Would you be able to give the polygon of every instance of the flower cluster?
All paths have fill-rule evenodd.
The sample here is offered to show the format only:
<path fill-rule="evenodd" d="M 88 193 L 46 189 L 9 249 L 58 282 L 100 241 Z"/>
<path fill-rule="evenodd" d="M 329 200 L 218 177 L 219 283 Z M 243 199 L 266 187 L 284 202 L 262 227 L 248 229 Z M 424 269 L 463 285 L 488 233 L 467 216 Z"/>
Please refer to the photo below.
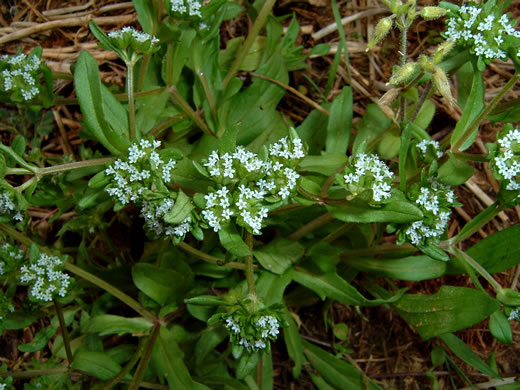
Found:
<path fill-rule="evenodd" d="M 41 93 L 39 85 L 40 76 L 40 60 L 38 56 L 34 54 L 26 55 L 21 53 L 13 57 L 5 55 L 0 58 L 0 91 L 14 95 L 15 99 L 19 96 L 25 101 L 30 101 Z"/>
<path fill-rule="evenodd" d="M 509 321 L 516 320 L 520 321 L 520 307 L 517 307 L 516 309 L 511 312 L 508 318 Z"/>
<path fill-rule="evenodd" d="M 200 0 L 171 0 L 171 11 L 174 13 L 184 17 L 195 17 L 202 18 L 201 10 L 202 4 Z"/>
<path fill-rule="evenodd" d="M 509 131 L 506 130 L 498 136 L 498 141 L 499 147 L 492 161 L 492 165 L 497 176 L 501 179 L 506 191 L 513 191 L 514 200 L 520 200 L 520 130 L 509 127 Z"/>
<path fill-rule="evenodd" d="M 492 60 L 498 58 L 502 59 L 506 57 L 504 41 L 507 36 L 520 37 L 520 31 L 516 31 L 514 27 L 515 23 L 510 21 L 507 15 L 498 16 L 491 14 L 487 14 L 481 6 L 477 5 L 464 5 L 456 12 L 451 12 L 450 17 L 447 22 L 448 29 L 445 33 L 446 37 L 469 47 L 471 52 L 478 56 L 482 56 L 487 60 Z"/>
<path fill-rule="evenodd" d="M 175 204 L 175 198 L 169 193 L 166 185 L 172 183 L 172 172 L 176 165 L 176 161 L 172 158 L 166 159 L 161 157 L 157 149 L 161 146 L 161 142 L 153 139 L 141 139 L 131 145 L 128 150 L 128 157 L 124 159 L 118 159 L 106 169 L 105 174 L 112 180 L 104 189 L 122 206 L 133 203 L 141 208 L 141 215 L 145 220 L 145 228 L 158 236 L 162 235 L 183 238 L 190 230 L 191 219 L 189 215 L 179 224 L 171 224 L 165 221 L 165 217 L 173 208 Z"/>
<path fill-rule="evenodd" d="M 108 35 L 113 44 L 122 50 L 126 50 L 130 47 L 135 53 L 145 54 L 149 54 L 158 49 L 159 39 L 145 32 L 140 32 L 129 26 L 122 27 L 122 29 L 110 32 Z"/>
<path fill-rule="evenodd" d="M 204 195 L 205 205 L 202 215 L 207 225 L 217 232 L 221 229 L 222 225 L 228 223 L 234 216 L 239 225 L 243 226 L 254 234 L 260 234 L 263 222 L 268 213 L 268 203 L 287 199 L 295 192 L 299 175 L 294 168 L 305 155 L 301 141 L 298 137 L 290 140 L 286 137 L 271 145 L 267 148 L 266 159 L 262 160 L 258 155 L 246 150 L 241 146 L 237 146 L 233 152 L 220 154 L 214 150 L 209 156 L 207 162 L 203 164 L 207 169 L 209 178 L 217 184 L 218 189 Z"/>
<path fill-rule="evenodd" d="M 392 188 L 391 183 L 394 175 L 385 163 L 381 161 L 377 155 L 361 153 L 357 155 L 350 157 L 350 163 L 345 169 L 344 175 L 338 175 L 337 180 L 349 193 L 352 198 L 360 196 L 364 197 L 370 203 L 379 203 L 390 197 Z"/>
<path fill-rule="evenodd" d="M 15 223 L 23 221 L 24 217 L 22 213 L 22 208 L 20 204 L 20 200 L 15 190 L 5 182 L 0 185 L 0 222 L 13 222 Z"/>
<path fill-rule="evenodd" d="M 251 315 L 241 315 L 241 312 L 236 312 L 228 316 L 222 318 L 225 326 L 230 331 L 230 338 L 233 343 L 242 347 L 251 352 L 262 350 L 269 348 L 269 340 L 275 340 L 279 334 L 280 320 L 272 313 L 266 313 Z"/>
<path fill-rule="evenodd" d="M 442 157 L 444 153 L 441 150 L 439 142 L 434 140 L 425 139 L 421 141 L 416 145 L 416 146 L 419 151 L 419 155 L 421 159 L 426 160 L 428 156 L 428 152 L 431 151 L 433 157 L 438 159 Z"/>
<path fill-rule="evenodd" d="M 21 274 L 19 278 L 22 283 L 31 284 L 30 296 L 36 300 L 47 302 L 51 301 L 57 295 L 64 298 L 70 285 L 70 277 L 63 272 L 64 266 L 64 261 L 56 256 L 50 256 L 45 254 L 41 254 L 35 260 L 31 259 L 29 266 L 23 265 L 20 270 Z"/>
<path fill-rule="evenodd" d="M 0 276 L 16 271 L 23 260 L 24 260 L 25 254 L 18 246 L 5 242 L 0 247 Z"/>
<path fill-rule="evenodd" d="M 439 182 L 434 178 L 430 178 L 427 182 L 420 185 L 413 185 L 408 194 L 409 199 L 417 204 L 423 213 L 424 219 L 420 221 L 413 222 L 403 230 L 406 240 L 417 246 L 421 246 L 439 242 L 447 227 L 451 213 L 451 207 L 457 205 L 454 192 L 448 187 Z"/>

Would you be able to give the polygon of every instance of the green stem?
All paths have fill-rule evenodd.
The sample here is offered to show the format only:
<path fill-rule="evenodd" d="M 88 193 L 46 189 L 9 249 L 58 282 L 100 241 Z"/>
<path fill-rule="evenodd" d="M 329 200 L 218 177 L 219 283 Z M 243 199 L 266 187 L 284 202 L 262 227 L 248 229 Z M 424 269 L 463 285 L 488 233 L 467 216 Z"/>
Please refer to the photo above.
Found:
<path fill-rule="evenodd" d="M 202 119 L 197 114 L 186 101 L 178 91 L 175 86 L 169 87 L 169 91 L 175 101 L 197 126 L 207 134 L 215 138 L 215 135 Z"/>
<path fill-rule="evenodd" d="M 243 62 L 250 49 L 257 37 L 260 31 L 264 25 L 268 16 L 271 12 L 276 0 L 266 0 L 255 21 L 244 43 L 241 47 L 230 69 L 224 79 L 222 85 L 222 89 L 225 90 L 231 79 L 235 76 Z"/>
<path fill-rule="evenodd" d="M 140 388 L 140 384 L 145 373 L 145 371 L 148 366 L 155 343 L 160 331 L 160 324 L 156 323 L 153 328 L 151 333 L 148 339 L 142 356 L 131 383 L 128 389 L 131 390 L 137 390 Z"/>
<path fill-rule="evenodd" d="M 141 338 L 136 350 L 131 358 L 119 373 L 108 382 L 97 387 L 93 390 L 109 390 L 116 385 L 130 372 L 137 362 L 142 355 L 145 344 L 145 338 Z"/>
<path fill-rule="evenodd" d="M 173 117 L 169 118 L 153 127 L 148 133 L 147 135 L 157 137 L 166 129 L 175 123 L 185 118 L 186 115 L 182 114 L 180 114 Z"/>
<path fill-rule="evenodd" d="M 4 224 L 0 224 L 0 231 L 2 231 L 9 235 L 11 237 L 28 247 L 32 245 L 33 241 L 22 233 L 14 229 L 9 226 Z"/>
<path fill-rule="evenodd" d="M 463 152 L 453 152 L 455 153 L 452 153 L 460 159 L 470 161 L 484 162 L 488 162 L 489 160 L 487 156 L 488 155 L 482 155 L 469 153 Z"/>
<path fill-rule="evenodd" d="M 34 370 L 30 370 L 18 372 L 0 372 L 0 377 L 5 378 L 9 377 L 18 378 L 30 378 L 39 377 L 45 375 L 50 375 L 63 374 L 69 372 L 69 368 L 63 367 L 48 369 Z"/>
<path fill-rule="evenodd" d="M 108 283 L 94 275 L 68 262 L 65 264 L 65 268 L 69 271 L 93 284 L 106 291 L 133 309 L 143 317 L 148 320 L 152 322 L 156 322 L 156 317 L 152 313 L 147 310 L 138 302 L 134 299 L 112 285 Z"/>
<path fill-rule="evenodd" d="M 407 31 L 408 33 L 406 17 L 404 15 L 402 18 L 402 23 L 403 27 L 401 31 L 401 66 L 406 65 L 407 57 Z M 400 117 L 400 122 L 402 122 L 406 119 L 407 115 L 406 110 L 406 98 L 401 94 L 399 103 L 400 107 L 399 113 Z"/>
<path fill-rule="evenodd" d="M 464 143 L 473 133 L 484 119 L 488 116 L 495 107 L 503 98 L 516 83 L 520 76 L 520 72 L 516 72 L 511 78 L 504 86 L 500 92 L 490 101 L 488 105 L 485 105 L 481 112 L 473 121 L 462 136 L 451 148 L 452 151 L 458 152 L 460 148 Z"/>
<path fill-rule="evenodd" d="M 58 318 L 60 326 L 65 349 L 68 362 L 66 363 L 69 368 L 73 361 L 73 357 L 70 342 L 68 331 L 61 306 L 54 298 L 53 301 Z"/>
<path fill-rule="evenodd" d="M 111 157 L 107 157 L 103 158 L 75 162 L 48 167 L 40 168 L 36 167 L 32 168 L 35 170 L 28 171 L 24 169 L 16 168 L 7 168 L 6 175 L 12 174 L 15 175 L 24 175 L 32 173 L 36 174 L 38 176 L 42 176 L 71 170 L 102 165 L 115 160 Z"/>
<path fill-rule="evenodd" d="M 499 214 L 502 209 L 499 207 L 499 203 L 495 202 L 479 214 L 464 226 L 458 234 L 447 241 L 448 246 L 452 246 L 468 238 L 480 229 Z M 440 245 L 446 247 L 446 246 L 447 245 Z"/>
<path fill-rule="evenodd" d="M 129 119 L 130 137 L 130 141 L 134 140 L 136 137 L 135 114 L 134 97 L 134 73 L 135 61 L 130 61 L 126 64 L 127 66 L 127 87 L 128 101 Z"/>
<path fill-rule="evenodd" d="M 298 229 L 287 237 L 290 240 L 298 240 L 311 232 L 316 229 L 328 223 L 333 220 L 333 216 L 328 212 L 316 218 Z"/>
<path fill-rule="evenodd" d="M 243 270 L 247 269 L 243 264 L 234 262 L 225 263 L 227 262 L 224 259 L 215 257 L 201 251 L 197 249 L 182 241 L 178 245 L 178 247 L 190 254 L 200 259 L 213 264 L 225 267 Z"/>
<path fill-rule="evenodd" d="M 470 256 L 463 251 L 454 246 L 450 247 L 450 253 L 457 255 L 460 259 L 464 261 L 473 267 L 493 288 L 497 292 L 502 291 L 502 286 L 489 274 L 487 270 Z"/>
<path fill-rule="evenodd" d="M 29 187 L 35 182 L 39 180 L 38 176 L 33 176 L 33 177 L 26 181 L 22 184 L 14 188 L 17 190 L 17 191 L 21 193 L 22 192 Z"/>
<path fill-rule="evenodd" d="M 2 151 L 8 155 L 12 158 L 21 166 L 25 168 L 31 172 L 36 173 L 38 169 L 38 167 L 29 164 L 9 147 L 0 142 L 0 151 Z M 7 171 L 6 174 L 8 174 Z"/>
<path fill-rule="evenodd" d="M 428 97 L 429 94 L 432 89 L 432 85 L 434 85 L 430 82 L 428 82 L 428 83 L 421 95 L 419 101 L 416 106 L 414 111 L 410 119 L 410 122 L 414 122 L 416 119 L 420 111 Z"/>
<path fill-rule="evenodd" d="M 254 266 L 252 254 L 245 257 L 246 265 L 246 277 L 248 288 L 248 294 L 251 295 L 256 296 L 256 288 L 254 276 Z M 246 231 L 245 236 L 245 241 L 251 251 L 253 248 L 253 238 L 252 234 Z"/>

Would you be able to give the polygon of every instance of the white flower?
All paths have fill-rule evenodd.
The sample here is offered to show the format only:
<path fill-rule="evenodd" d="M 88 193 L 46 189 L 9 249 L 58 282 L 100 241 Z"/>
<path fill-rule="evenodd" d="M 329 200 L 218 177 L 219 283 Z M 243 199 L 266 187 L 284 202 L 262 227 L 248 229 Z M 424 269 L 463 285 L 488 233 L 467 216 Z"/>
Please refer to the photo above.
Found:
<path fill-rule="evenodd" d="M 428 147 L 428 146 L 432 146 L 436 157 L 440 159 L 443 155 L 443 153 L 440 149 L 440 144 L 439 142 L 434 140 L 425 139 L 423 140 L 417 144 L 417 148 L 420 150 L 421 158 L 426 158 Z"/>
<path fill-rule="evenodd" d="M 516 320 L 520 320 L 520 307 L 517 307 L 516 309 L 511 312 L 508 318 L 509 321 Z"/>
<path fill-rule="evenodd" d="M 202 5 L 199 0 L 171 0 L 171 11 L 179 13 L 185 16 L 195 16 L 201 18 L 202 16 L 200 9 Z"/>

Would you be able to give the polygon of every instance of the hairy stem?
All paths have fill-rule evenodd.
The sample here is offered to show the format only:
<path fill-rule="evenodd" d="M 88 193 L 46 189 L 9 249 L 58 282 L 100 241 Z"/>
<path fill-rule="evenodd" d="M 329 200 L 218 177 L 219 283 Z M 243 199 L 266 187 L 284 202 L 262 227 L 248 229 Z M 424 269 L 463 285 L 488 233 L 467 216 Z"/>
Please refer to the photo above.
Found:
<path fill-rule="evenodd" d="M 6 175 L 12 174 L 15 175 L 24 175 L 33 173 L 38 176 L 42 176 L 71 170 L 103 165 L 109 162 L 115 161 L 113 157 L 107 157 L 103 158 L 75 162 L 47 167 L 41 168 L 35 167 L 30 171 L 25 169 L 15 168 L 7 168 Z"/>

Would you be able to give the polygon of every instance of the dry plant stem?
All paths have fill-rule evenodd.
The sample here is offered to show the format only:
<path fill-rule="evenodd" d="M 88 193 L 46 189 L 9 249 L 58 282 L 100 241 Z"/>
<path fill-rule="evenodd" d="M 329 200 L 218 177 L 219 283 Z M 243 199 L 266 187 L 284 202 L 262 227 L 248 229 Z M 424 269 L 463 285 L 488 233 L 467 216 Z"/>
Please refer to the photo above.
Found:
<path fill-rule="evenodd" d="M 369 17 L 383 13 L 387 13 L 390 11 L 386 8 L 374 8 L 376 9 L 371 9 L 356 13 L 352 15 L 345 17 L 341 19 L 341 23 L 343 26 L 354 21 L 367 17 Z M 322 29 L 313 34 L 312 35 L 313 40 L 317 41 L 321 39 L 327 35 L 332 33 L 337 30 L 337 23 L 334 22 Z"/>
<path fill-rule="evenodd" d="M 271 12 L 276 0 L 266 0 L 255 21 L 244 43 L 241 47 L 230 69 L 226 75 L 221 86 L 224 91 L 231 80 L 236 74 L 259 33 L 265 23 L 268 16 Z"/>
<path fill-rule="evenodd" d="M 290 240 L 298 240 L 303 237 L 310 233 L 314 230 L 328 223 L 333 220 L 332 215 L 328 212 L 311 221 L 297 230 L 287 237 Z"/>
<path fill-rule="evenodd" d="M 61 329 L 62 337 L 65 349 L 68 362 L 66 363 L 68 368 L 72 364 L 73 358 L 70 342 L 68 330 L 65 322 L 63 312 L 60 304 L 54 298 L 53 301 L 56 311 Z"/>
<path fill-rule="evenodd" d="M 175 86 L 169 87 L 169 91 L 174 100 L 176 104 L 180 106 L 181 108 L 203 132 L 215 138 L 215 134 L 211 131 L 203 120 L 197 114 L 180 94 Z"/>
<path fill-rule="evenodd" d="M 67 133 L 60 116 L 59 112 L 55 107 L 52 111 L 55 120 L 59 130 L 63 143 L 63 148 L 65 153 L 74 157 L 74 154 L 72 149 L 70 145 Z"/>
<path fill-rule="evenodd" d="M 516 72 L 511 78 L 504 86 L 500 92 L 486 105 L 478 116 L 474 120 L 462 136 L 451 148 L 452 151 L 458 152 L 460 148 L 464 143 L 478 127 L 481 123 L 491 112 L 495 107 L 503 98 L 516 83 L 520 76 L 520 72 Z"/>
<path fill-rule="evenodd" d="M 34 34 L 40 33 L 44 31 L 51 30 L 62 27 L 87 26 L 90 21 L 93 20 L 99 25 L 109 25 L 128 24 L 136 19 L 136 14 L 130 15 L 115 16 L 99 17 L 93 17 L 89 15 L 81 17 L 72 17 L 67 19 L 63 19 L 42 23 L 16 31 L 0 38 L 0 45 L 13 41 L 22 39 Z"/>
<path fill-rule="evenodd" d="M 260 74 L 254 72 L 250 72 L 251 75 L 258 78 L 268 81 L 272 82 L 280 86 L 294 94 L 314 108 L 320 111 L 329 117 L 330 113 L 329 112 L 311 99 L 301 93 L 294 88 L 285 84 L 284 84 L 279 81 Z"/>
<path fill-rule="evenodd" d="M 245 257 L 246 265 L 246 277 L 248 288 L 248 294 L 256 296 L 256 288 L 254 276 L 254 271 L 253 256 L 249 255 Z M 253 238 L 252 234 L 246 231 L 245 234 L 245 240 L 251 252 L 253 248 Z"/>
<path fill-rule="evenodd" d="M 142 356 L 131 383 L 128 389 L 131 390 L 139 390 L 141 382 L 149 363 L 154 346 L 158 335 L 160 331 L 160 324 L 156 322 L 148 339 Z"/>
<path fill-rule="evenodd" d="M 244 264 L 233 262 L 226 263 L 224 259 L 215 257 L 201 251 L 197 249 L 182 241 L 178 245 L 179 248 L 192 255 L 200 259 L 213 264 L 225 267 L 236 269 L 245 270 L 246 266 Z"/>

